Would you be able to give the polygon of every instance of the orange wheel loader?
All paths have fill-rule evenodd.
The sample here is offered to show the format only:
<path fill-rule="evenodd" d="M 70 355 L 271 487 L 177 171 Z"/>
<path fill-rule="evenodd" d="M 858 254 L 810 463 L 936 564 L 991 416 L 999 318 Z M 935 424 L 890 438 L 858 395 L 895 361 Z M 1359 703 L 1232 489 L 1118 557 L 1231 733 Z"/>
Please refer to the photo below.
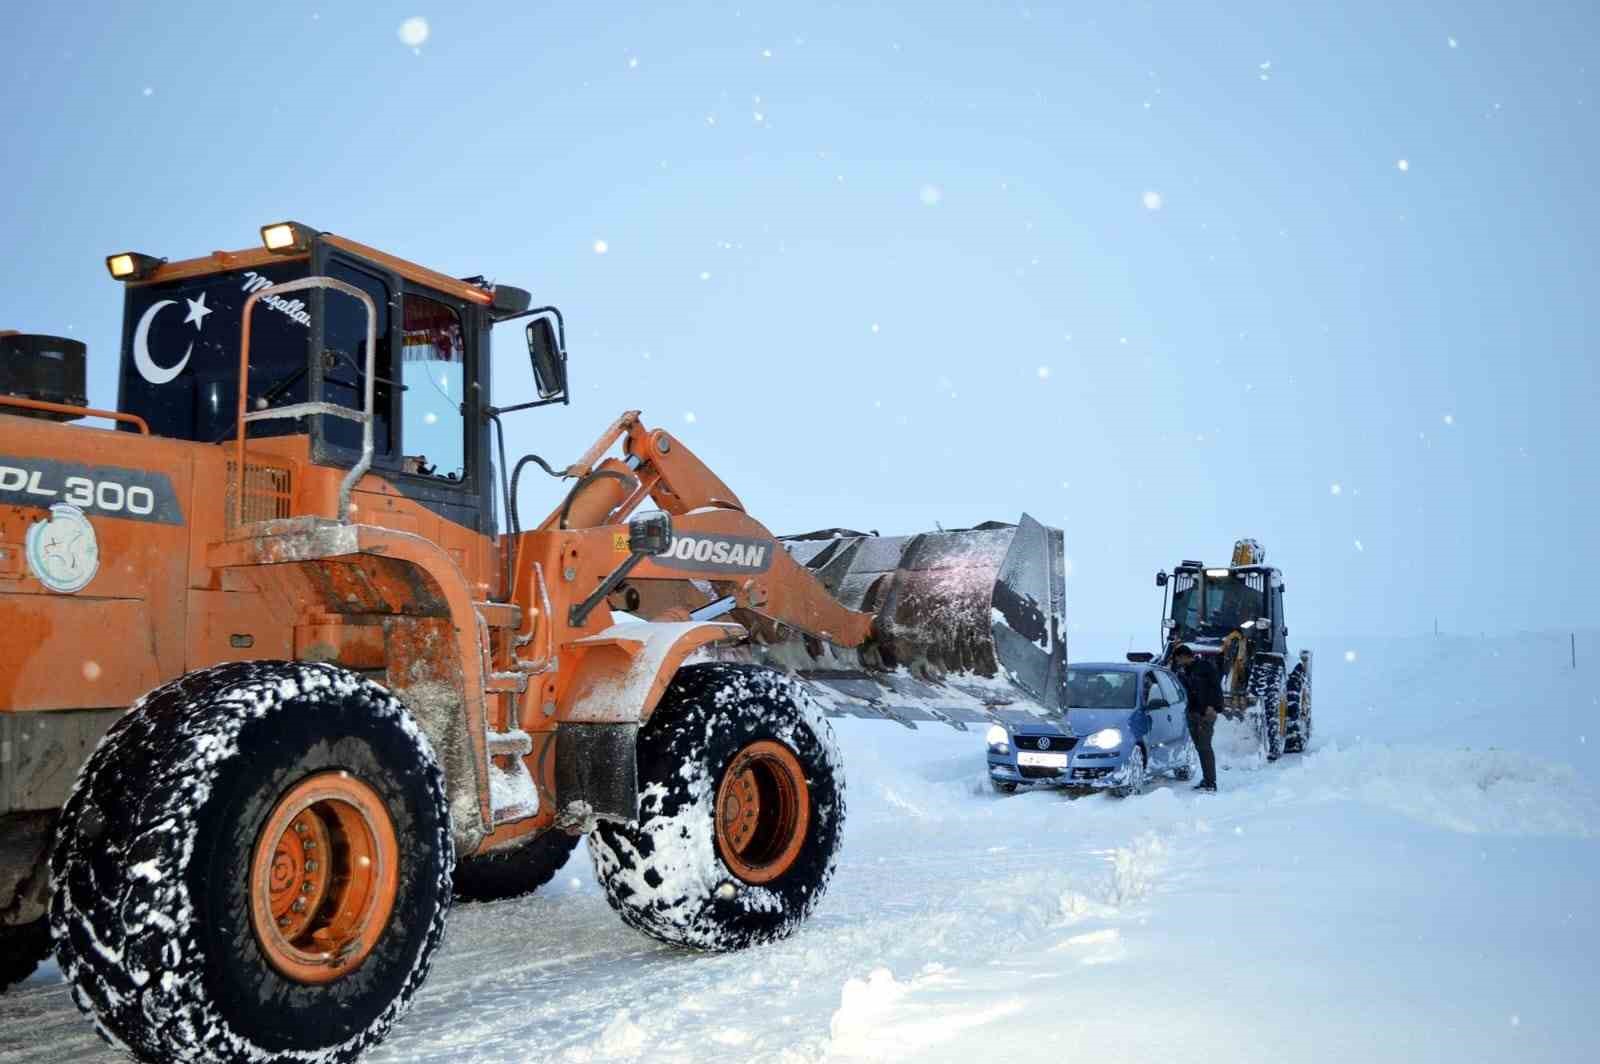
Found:
<path fill-rule="evenodd" d="M 454 898 L 507 898 L 546 882 L 586 832 L 598 881 L 625 922 L 665 942 L 712 951 L 735 949 L 789 935 L 819 902 L 836 864 L 845 809 L 844 777 L 825 712 L 849 696 L 880 717 L 921 706 L 925 717 L 1058 711 L 1065 656 L 1060 534 L 1031 522 L 901 539 L 837 532 L 784 541 L 771 534 L 681 440 L 625 412 L 572 464 L 505 460 L 505 418 L 567 397 L 563 319 L 516 288 L 449 276 L 292 221 L 262 227 L 261 246 L 177 262 L 129 252 L 106 259 L 125 300 L 116 410 L 87 408 L 82 344 L 41 335 L 0 334 L 0 982 L 15 983 L 52 947 L 76 1000 L 106 1038 L 146 1061 L 349 1061 L 384 1037 L 426 978 Z M 518 519 L 519 480 L 533 464 L 564 482 L 550 516 L 525 530 Z M 531 380 L 491 382 L 491 337 L 516 327 L 530 350 Z M 528 397 L 496 406 L 498 390 Z"/>

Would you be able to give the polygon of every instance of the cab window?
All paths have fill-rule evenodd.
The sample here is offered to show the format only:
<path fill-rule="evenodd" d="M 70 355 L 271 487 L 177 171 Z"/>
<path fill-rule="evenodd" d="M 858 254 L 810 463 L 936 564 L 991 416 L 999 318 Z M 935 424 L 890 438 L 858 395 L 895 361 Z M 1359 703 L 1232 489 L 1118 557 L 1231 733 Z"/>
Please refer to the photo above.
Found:
<path fill-rule="evenodd" d="M 453 307 L 424 295 L 406 294 L 403 306 L 403 339 L 401 360 L 403 472 L 449 482 L 465 480 L 465 364 L 464 335 L 459 315 Z"/>

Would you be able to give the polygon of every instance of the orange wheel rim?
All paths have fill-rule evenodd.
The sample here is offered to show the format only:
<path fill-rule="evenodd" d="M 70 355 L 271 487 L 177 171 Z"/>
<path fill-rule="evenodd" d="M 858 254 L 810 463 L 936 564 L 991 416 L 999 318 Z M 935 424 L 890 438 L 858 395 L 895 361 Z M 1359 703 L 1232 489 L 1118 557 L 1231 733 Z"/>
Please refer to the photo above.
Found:
<path fill-rule="evenodd" d="M 369 785 L 341 770 L 307 776 L 283 795 L 259 833 L 252 854 L 249 885 L 251 917 L 256 940 L 269 964 L 282 975 L 299 983 L 329 983 L 356 969 L 377 944 L 393 911 L 398 883 L 398 844 L 393 822 L 381 798 Z"/>
<path fill-rule="evenodd" d="M 735 875 L 750 884 L 766 884 L 788 871 L 799 855 L 807 835 L 811 815 L 809 787 L 803 767 L 795 753 L 780 742 L 762 740 L 746 747 L 733 758 L 719 785 L 715 805 L 716 840 L 724 860 Z"/>

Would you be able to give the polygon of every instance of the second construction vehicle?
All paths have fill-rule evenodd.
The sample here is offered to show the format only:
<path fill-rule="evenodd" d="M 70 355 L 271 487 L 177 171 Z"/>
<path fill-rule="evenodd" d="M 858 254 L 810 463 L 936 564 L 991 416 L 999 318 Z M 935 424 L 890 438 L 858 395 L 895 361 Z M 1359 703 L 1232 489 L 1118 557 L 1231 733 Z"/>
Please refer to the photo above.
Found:
<path fill-rule="evenodd" d="M 1283 601 L 1285 587 L 1281 571 L 1265 564 L 1265 552 L 1253 538 L 1236 541 L 1228 567 L 1208 567 L 1200 561 L 1187 560 L 1156 575 L 1156 585 L 1165 589 L 1162 629 L 1164 649 L 1159 659 L 1166 664 L 1175 646 L 1186 643 L 1199 654 L 1214 656 L 1223 685 L 1224 713 L 1246 721 L 1256 736 L 1262 755 L 1271 762 L 1286 752 L 1302 751 L 1312 737 L 1312 654 L 1306 649 L 1291 657 Z"/>
<path fill-rule="evenodd" d="M 845 810 L 844 776 L 823 707 L 848 696 L 888 717 L 915 700 L 931 717 L 1060 710 L 1065 669 L 1061 534 L 1032 522 L 899 539 L 843 533 L 782 543 L 679 438 L 624 412 L 571 464 L 506 460 L 506 418 L 568 397 L 561 315 L 512 287 L 447 276 L 337 235 L 281 222 L 262 228 L 262 246 L 176 262 L 128 252 L 106 260 L 125 293 L 117 409 L 86 407 L 83 345 L 49 336 L 0 334 L 0 877 L 0 983 L 24 978 L 52 944 L 75 999 L 107 1038 L 147 1061 L 352 1061 L 387 1033 L 428 973 L 453 897 L 499 898 L 538 887 L 587 832 L 598 881 L 625 922 L 665 942 L 714 951 L 786 936 L 817 906 L 835 866 Z M 546 519 L 520 527 L 521 475 L 536 466 L 567 482 Z M 490 336 L 512 327 L 527 341 L 532 379 L 491 380 Z"/>

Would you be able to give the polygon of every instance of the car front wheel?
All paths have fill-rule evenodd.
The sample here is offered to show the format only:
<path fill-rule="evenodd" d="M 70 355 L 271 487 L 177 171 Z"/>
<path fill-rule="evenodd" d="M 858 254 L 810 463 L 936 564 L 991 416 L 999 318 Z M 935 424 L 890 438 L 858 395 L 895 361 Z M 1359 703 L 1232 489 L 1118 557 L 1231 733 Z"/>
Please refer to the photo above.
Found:
<path fill-rule="evenodd" d="M 1129 797 L 1141 793 L 1145 786 L 1148 772 L 1147 760 L 1143 747 L 1135 746 L 1129 753 L 1125 766 L 1125 781 L 1111 792 L 1118 797 Z"/>

